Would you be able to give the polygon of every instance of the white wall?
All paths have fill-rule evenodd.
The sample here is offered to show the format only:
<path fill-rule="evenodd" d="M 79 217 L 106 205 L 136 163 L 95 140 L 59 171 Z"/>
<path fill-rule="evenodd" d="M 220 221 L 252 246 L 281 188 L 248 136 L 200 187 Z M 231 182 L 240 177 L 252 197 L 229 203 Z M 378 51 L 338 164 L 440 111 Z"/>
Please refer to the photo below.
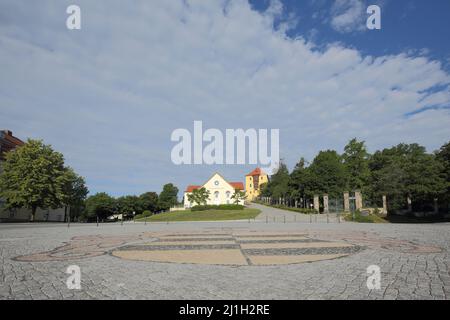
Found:
<path fill-rule="evenodd" d="M 229 204 L 233 204 L 233 199 L 230 198 L 234 194 L 235 190 L 226 180 L 216 173 L 203 185 L 204 188 L 210 191 L 210 197 L 206 204 L 210 205 Z M 184 197 L 184 204 L 185 208 L 189 208 L 195 205 L 195 203 L 190 203 L 187 196 L 189 193 L 185 192 Z M 240 201 L 240 204 L 244 205 L 244 201 Z"/>

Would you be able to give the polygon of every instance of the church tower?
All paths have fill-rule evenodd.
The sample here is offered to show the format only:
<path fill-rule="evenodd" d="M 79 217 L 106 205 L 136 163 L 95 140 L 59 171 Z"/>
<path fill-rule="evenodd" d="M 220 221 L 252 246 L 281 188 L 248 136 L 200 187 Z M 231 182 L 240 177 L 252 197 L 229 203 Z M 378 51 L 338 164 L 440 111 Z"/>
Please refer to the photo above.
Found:
<path fill-rule="evenodd" d="M 247 201 L 251 201 L 258 197 L 260 194 L 262 185 L 268 183 L 268 175 L 261 170 L 260 168 L 256 168 L 256 169 L 246 175 L 246 187 L 245 189 L 247 198 L 246 199 Z"/>

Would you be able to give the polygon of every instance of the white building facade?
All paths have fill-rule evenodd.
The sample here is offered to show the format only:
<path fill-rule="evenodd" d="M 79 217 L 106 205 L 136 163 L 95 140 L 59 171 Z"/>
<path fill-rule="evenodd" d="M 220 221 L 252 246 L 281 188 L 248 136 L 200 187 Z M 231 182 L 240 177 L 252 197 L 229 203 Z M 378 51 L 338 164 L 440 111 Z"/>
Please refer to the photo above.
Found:
<path fill-rule="evenodd" d="M 192 193 L 193 190 L 203 188 L 210 192 L 207 202 L 208 205 L 233 204 L 235 199 L 230 199 L 235 192 L 235 190 L 243 191 L 244 187 L 242 182 L 229 182 L 225 179 L 218 173 L 216 173 L 202 185 L 189 185 L 186 189 L 184 193 L 184 208 L 190 208 L 196 205 L 196 203 L 191 203 L 188 198 L 188 195 Z M 242 199 L 238 204 L 244 205 L 244 201 Z"/>

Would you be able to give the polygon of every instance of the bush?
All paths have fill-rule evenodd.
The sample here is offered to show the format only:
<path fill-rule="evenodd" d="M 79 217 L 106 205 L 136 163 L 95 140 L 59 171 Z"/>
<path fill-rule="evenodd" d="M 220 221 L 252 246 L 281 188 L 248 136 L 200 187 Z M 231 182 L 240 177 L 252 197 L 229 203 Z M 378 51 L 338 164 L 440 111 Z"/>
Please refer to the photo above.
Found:
<path fill-rule="evenodd" d="M 364 217 L 358 209 L 354 214 L 354 220 L 353 217 L 353 213 L 346 214 L 343 218 L 347 221 L 350 221 L 362 223 L 386 223 L 387 221 L 373 214 L 370 214 Z"/>
<path fill-rule="evenodd" d="M 152 214 L 154 213 L 148 210 L 144 210 L 142 214 L 139 214 L 135 216 L 135 219 L 139 219 L 144 218 L 150 216 L 154 215 Z"/>
<path fill-rule="evenodd" d="M 191 208 L 191 211 L 197 211 L 216 210 L 243 210 L 245 206 L 241 205 L 231 204 L 222 204 L 220 205 L 197 205 Z"/>

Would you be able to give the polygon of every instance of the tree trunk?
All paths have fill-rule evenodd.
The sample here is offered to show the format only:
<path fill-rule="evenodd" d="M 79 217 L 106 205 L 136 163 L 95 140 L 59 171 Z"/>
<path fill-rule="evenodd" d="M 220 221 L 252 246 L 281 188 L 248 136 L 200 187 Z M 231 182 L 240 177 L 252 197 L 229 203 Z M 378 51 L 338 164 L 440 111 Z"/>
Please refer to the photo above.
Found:
<path fill-rule="evenodd" d="M 34 222 L 35 216 L 35 215 L 37 208 L 38 207 L 34 206 L 32 208 L 31 218 L 30 216 L 30 222 Z"/>
<path fill-rule="evenodd" d="M 67 211 L 68 207 L 66 206 L 65 205 L 64 218 L 64 222 L 67 222 L 66 218 L 67 220 Z"/>

